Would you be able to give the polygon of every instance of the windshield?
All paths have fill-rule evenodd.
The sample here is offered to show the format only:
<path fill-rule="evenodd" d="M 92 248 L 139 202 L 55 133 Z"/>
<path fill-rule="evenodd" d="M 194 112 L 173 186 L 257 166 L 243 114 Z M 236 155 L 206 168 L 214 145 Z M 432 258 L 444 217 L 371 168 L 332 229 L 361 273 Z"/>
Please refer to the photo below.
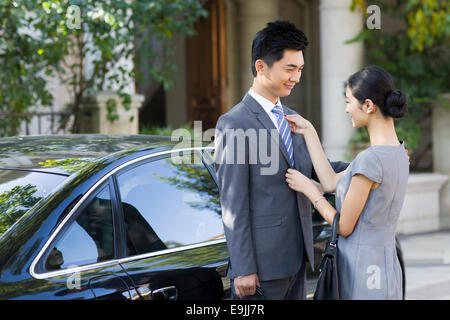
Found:
<path fill-rule="evenodd" d="M 63 175 L 52 174 L 32 171 L 14 170 L 10 170 L 0 169 L 0 237 L 19 219 L 41 199 L 51 191 L 55 187 L 68 177 Z"/>

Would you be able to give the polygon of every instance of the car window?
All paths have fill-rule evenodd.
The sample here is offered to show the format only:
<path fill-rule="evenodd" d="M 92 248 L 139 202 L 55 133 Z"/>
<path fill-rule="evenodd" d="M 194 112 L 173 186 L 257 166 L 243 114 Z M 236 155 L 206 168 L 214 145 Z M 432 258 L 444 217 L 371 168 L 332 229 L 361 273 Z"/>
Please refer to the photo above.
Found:
<path fill-rule="evenodd" d="M 76 219 L 70 225 L 53 245 L 45 264 L 47 270 L 55 270 L 68 268 L 70 266 L 80 266 L 100 262 L 114 258 L 114 241 L 113 230 L 112 209 L 109 185 L 106 185 L 96 194 L 85 208 L 80 213 Z"/>
<path fill-rule="evenodd" d="M 188 245 L 224 237 L 218 191 L 216 184 L 196 153 L 192 153 L 185 157 L 169 155 L 162 159 L 144 163 L 126 171 L 118 174 L 117 178 L 126 229 L 127 255 L 139 254 Z"/>
<path fill-rule="evenodd" d="M 20 170 L 12 170 L 0 169 L 0 237 L 19 219 L 41 199 L 48 194 L 51 190 L 64 181 L 67 177 L 63 175 L 59 175 L 39 172 Z"/>

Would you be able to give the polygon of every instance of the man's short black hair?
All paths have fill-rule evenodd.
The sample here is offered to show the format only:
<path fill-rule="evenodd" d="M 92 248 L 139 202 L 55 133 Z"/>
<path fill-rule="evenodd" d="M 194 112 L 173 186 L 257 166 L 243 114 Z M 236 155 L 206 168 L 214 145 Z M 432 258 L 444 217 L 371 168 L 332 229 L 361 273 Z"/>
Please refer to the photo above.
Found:
<path fill-rule="evenodd" d="M 272 67 L 273 63 L 282 59 L 284 54 L 284 50 L 287 49 L 295 50 L 304 52 L 308 44 L 307 38 L 303 32 L 296 28 L 294 24 L 287 21 L 281 21 L 279 20 L 274 22 L 269 22 L 266 27 L 258 32 L 253 39 L 252 48 L 252 73 L 255 78 L 257 74 L 255 64 L 256 60 L 261 59 L 265 61 L 269 67 Z"/>

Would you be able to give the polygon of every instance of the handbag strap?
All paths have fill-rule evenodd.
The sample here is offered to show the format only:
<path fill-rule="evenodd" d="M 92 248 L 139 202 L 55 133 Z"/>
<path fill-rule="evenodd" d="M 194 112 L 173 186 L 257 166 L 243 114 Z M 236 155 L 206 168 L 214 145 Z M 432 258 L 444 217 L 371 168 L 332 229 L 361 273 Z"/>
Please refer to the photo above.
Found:
<path fill-rule="evenodd" d="M 330 241 L 330 245 L 336 246 L 338 239 L 338 228 L 340 216 L 340 214 L 341 213 L 337 212 L 333 220 L 332 229 L 332 235 Z"/>
<path fill-rule="evenodd" d="M 339 222 L 340 214 L 338 211 L 335 216 L 333 220 L 332 229 L 332 233 L 328 242 L 327 242 L 325 250 L 323 254 L 323 258 L 319 266 L 319 270 L 323 271 L 323 267 L 326 260 L 325 258 L 326 256 L 330 257 L 330 256 L 334 258 L 336 254 L 337 250 L 338 235 L 337 234 Z"/>

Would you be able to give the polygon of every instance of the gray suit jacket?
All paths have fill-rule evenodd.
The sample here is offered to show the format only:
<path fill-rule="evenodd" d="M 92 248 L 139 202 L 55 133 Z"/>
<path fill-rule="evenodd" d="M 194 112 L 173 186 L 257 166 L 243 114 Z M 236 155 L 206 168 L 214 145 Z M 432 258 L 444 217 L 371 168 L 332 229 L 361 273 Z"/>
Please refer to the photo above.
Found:
<path fill-rule="evenodd" d="M 222 216 L 230 259 L 228 274 L 229 278 L 256 273 L 261 281 L 286 278 L 298 272 L 305 256 L 314 271 L 314 258 L 311 207 L 310 201 L 302 194 L 291 190 L 285 180 L 286 171 L 291 166 L 285 145 L 272 121 L 264 110 L 252 96 L 246 94 L 243 100 L 219 118 L 217 123 L 215 165 L 219 186 L 220 199 L 222 208 Z M 316 177 L 303 136 L 299 135 L 292 135 L 295 168 L 308 177 Z M 257 142 L 251 139 L 250 134 L 246 137 L 243 150 L 237 150 L 237 144 L 227 144 L 227 130 L 240 129 L 244 131 L 251 129 L 268 129 L 267 136 L 257 134 Z M 254 158 L 255 143 L 260 148 L 267 148 L 267 154 L 278 156 L 278 166 L 275 174 L 261 174 L 261 169 L 271 166 L 267 162 Z M 331 164 L 337 172 L 344 170 L 349 164 L 339 162 Z M 235 162 L 230 164 L 224 160 L 229 152 L 234 154 Z M 292 110 L 283 106 L 285 114 L 297 114 Z M 238 161 L 238 151 L 243 152 L 243 161 Z"/>
<path fill-rule="evenodd" d="M 219 118 L 217 123 L 215 165 L 218 179 L 223 221 L 230 258 L 228 277 L 233 278 L 238 276 L 256 273 L 261 281 L 286 278 L 293 275 L 299 271 L 305 255 L 314 270 L 314 265 L 311 203 L 305 196 L 290 189 L 285 180 L 285 172 L 291 167 L 287 150 L 272 121 L 255 99 L 247 93 L 243 100 Z M 295 168 L 310 178 L 313 174 L 312 163 L 303 136 L 299 135 L 292 135 Z M 249 133 L 244 140 L 244 149 L 237 150 L 238 143 L 231 144 L 229 138 L 232 129 L 240 129 L 247 132 L 263 129 L 268 129 L 266 140 L 262 135 L 256 135 L 256 140 Z M 255 151 L 258 146 L 258 151 L 267 147 L 267 154 L 278 158 L 278 166 L 273 174 L 262 174 L 261 168 L 267 168 L 271 165 L 259 158 L 255 159 Z M 235 163 L 229 163 L 224 160 L 231 151 L 234 155 Z M 295 114 L 295 111 L 283 106 L 285 114 Z M 239 151 L 242 157 L 239 163 Z"/>

